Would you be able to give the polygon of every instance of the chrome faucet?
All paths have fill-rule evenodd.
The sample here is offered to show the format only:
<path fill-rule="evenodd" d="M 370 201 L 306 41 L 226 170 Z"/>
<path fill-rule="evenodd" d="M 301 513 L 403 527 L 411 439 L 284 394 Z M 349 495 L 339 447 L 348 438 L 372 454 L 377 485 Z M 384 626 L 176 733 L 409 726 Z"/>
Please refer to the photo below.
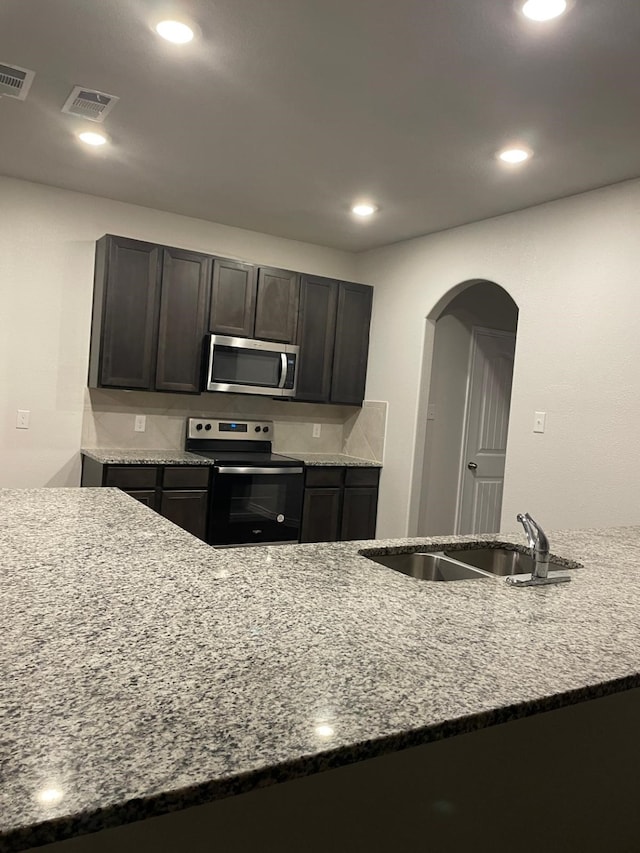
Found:
<path fill-rule="evenodd" d="M 512 585 L 525 586 L 543 585 L 570 581 L 571 577 L 563 575 L 548 576 L 549 558 L 549 543 L 546 535 L 542 529 L 529 513 L 520 513 L 515 517 L 523 526 L 527 539 L 534 565 L 530 578 L 518 578 L 511 576 L 506 581 Z"/>

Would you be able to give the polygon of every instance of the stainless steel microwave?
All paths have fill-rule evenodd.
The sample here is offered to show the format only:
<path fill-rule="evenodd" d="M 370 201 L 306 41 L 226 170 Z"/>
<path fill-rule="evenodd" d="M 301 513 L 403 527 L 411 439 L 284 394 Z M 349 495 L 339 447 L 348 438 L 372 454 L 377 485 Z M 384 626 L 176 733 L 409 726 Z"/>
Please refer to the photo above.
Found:
<path fill-rule="evenodd" d="M 211 391 L 290 397 L 294 396 L 296 388 L 296 372 L 299 354 L 299 347 L 295 345 L 211 334 L 205 340 L 205 373 L 204 390 Z"/>

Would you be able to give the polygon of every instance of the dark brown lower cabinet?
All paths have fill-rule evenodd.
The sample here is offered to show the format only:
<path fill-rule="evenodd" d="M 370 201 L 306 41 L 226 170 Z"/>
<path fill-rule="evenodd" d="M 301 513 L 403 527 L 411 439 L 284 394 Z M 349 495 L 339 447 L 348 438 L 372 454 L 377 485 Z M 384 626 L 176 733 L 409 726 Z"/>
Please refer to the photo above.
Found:
<path fill-rule="evenodd" d="M 200 539 L 206 540 L 207 509 L 208 503 L 208 490 L 194 490 L 163 490 L 161 495 L 159 512 L 163 516 Z"/>
<path fill-rule="evenodd" d="M 342 488 L 306 488 L 304 493 L 303 514 L 301 537 L 301 542 L 312 542 L 335 541 L 339 540 L 342 498 Z"/>
<path fill-rule="evenodd" d="M 168 465 L 102 464 L 83 454 L 82 477 L 81 486 L 106 486 L 119 488 L 193 535 L 206 541 L 210 470 L 209 466 Z"/>
<path fill-rule="evenodd" d="M 155 490 L 128 490 L 124 489 L 124 491 L 132 497 L 154 510 L 157 510 L 157 498 Z"/>
<path fill-rule="evenodd" d="M 345 488 L 343 502 L 340 540 L 370 539 L 375 538 L 378 491 L 377 487 Z"/>
<path fill-rule="evenodd" d="M 340 541 L 375 538 L 378 491 L 379 469 L 363 467 L 354 468 L 339 466 L 307 467 L 305 475 L 305 489 L 300 542 Z"/>

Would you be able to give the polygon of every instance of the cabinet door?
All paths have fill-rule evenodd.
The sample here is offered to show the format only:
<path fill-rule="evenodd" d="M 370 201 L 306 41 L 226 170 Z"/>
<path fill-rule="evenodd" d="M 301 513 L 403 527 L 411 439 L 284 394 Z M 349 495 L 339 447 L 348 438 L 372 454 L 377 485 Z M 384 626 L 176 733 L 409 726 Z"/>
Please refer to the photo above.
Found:
<path fill-rule="evenodd" d="M 369 286 L 347 283 L 341 283 L 339 289 L 332 379 L 330 401 L 334 403 L 357 405 L 361 405 L 364 397 L 366 376 L 373 288 Z"/>
<path fill-rule="evenodd" d="M 306 488 L 304 492 L 304 498 L 300 542 L 309 542 L 338 541 L 340 528 L 340 517 L 342 498 L 342 488 Z"/>
<path fill-rule="evenodd" d="M 157 510 L 157 494 L 155 490 L 150 489 L 148 490 L 127 490 L 125 493 L 154 510 Z"/>
<path fill-rule="evenodd" d="M 301 277 L 300 304 L 297 339 L 300 349 L 297 379 L 296 400 L 325 402 L 329 400 L 334 347 L 338 282 L 329 279 L 306 276 Z"/>
<path fill-rule="evenodd" d="M 202 356 L 202 343 L 207 327 L 207 306 L 211 276 L 211 258 L 201 254 L 166 247 L 162 251 L 162 270 L 160 296 L 160 309 L 155 390 L 199 393 Z"/>
<path fill-rule="evenodd" d="M 158 314 L 159 269 L 159 248 L 155 245 L 120 237 L 108 236 L 98 241 L 96 256 L 91 360 L 89 378 L 89 384 L 95 387 L 103 386 L 152 390 L 154 381 Z"/>
<path fill-rule="evenodd" d="M 345 488 L 343 502 L 340 540 L 369 539 L 375 538 L 378 491 L 377 487 L 356 487 L 352 488 Z"/>
<path fill-rule="evenodd" d="M 299 278 L 298 273 L 270 268 L 260 268 L 258 274 L 254 337 L 258 339 L 270 340 L 287 343 L 294 343 L 296 334 L 299 296 Z"/>
<path fill-rule="evenodd" d="M 213 276 L 211 293 L 210 330 L 215 333 L 233 336 L 246 337 L 253 337 L 256 293 L 256 268 L 250 265 L 216 258 L 213 265 Z"/>
<path fill-rule="evenodd" d="M 163 491 L 161 496 L 160 513 L 174 523 L 200 539 L 206 540 L 206 531 L 208 496 L 208 490 L 187 490 Z"/>

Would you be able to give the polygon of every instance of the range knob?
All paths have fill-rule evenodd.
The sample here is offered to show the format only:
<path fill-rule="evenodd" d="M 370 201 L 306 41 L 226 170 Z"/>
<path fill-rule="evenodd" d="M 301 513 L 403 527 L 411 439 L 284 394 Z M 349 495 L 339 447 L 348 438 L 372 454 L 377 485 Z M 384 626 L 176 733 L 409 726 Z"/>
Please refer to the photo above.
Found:
<path fill-rule="evenodd" d="M 260 426 L 256 426 L 255 428 L 255 432 L 258 433 L 262 430 L 261 429 Z"/>
<path fill-rule="evenodd" d="M 262 429 L 263 433 L 267 433 L 269 431 L 269 427 L 268 426 L 264 426 Z"/>
<path fill-rule="evenodd" d="M 212 428 L 210 423 L 207 423 L 205 426 L 205 430 L 208 431 L 212 430 L 210 429 Z"/>
<path fill-rule="evenodd" d="M 198 431 L 201 431 L 203 427 L 202 423 L 198 423 L 196 426 L 196 430 Z"/>

